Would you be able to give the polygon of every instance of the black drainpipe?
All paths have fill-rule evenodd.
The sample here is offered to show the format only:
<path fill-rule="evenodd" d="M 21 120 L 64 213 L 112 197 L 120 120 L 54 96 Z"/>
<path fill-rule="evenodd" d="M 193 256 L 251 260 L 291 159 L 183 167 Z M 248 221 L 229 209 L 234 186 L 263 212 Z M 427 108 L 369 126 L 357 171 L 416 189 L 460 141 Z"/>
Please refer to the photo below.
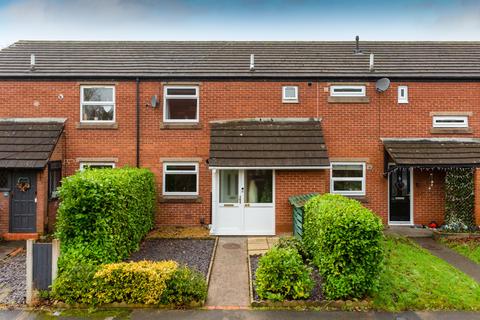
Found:
<path fill-rule="evenodd" d="M 136 167 L 140 167 L 140 80 L 137 76 L 136 81 Z"/>

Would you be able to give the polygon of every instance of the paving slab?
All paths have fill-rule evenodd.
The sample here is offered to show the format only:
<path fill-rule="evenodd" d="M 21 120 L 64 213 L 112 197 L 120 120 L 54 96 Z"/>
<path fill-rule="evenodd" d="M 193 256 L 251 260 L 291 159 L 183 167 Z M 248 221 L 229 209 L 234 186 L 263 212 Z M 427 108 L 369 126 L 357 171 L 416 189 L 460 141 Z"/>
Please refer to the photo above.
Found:
<path fill-rule="evenodd" d="M 417 242 L 421 246 L 426 249 L 434 255 L 444 260 L 453 266 L 471 277 L 479 283 L 480 283 L 480 266 L 474 262 L 467 258 L 459 254 L 453 250 L 439 243 L 431 238 L 414 238 L 413 240 Z"/>
<path fill-rule="evenodd" d="M 229 307 L 244 308 L 249 307 L 250 303 L 249 294 L 249 285 L 247 255 L 247 238 L 243 237 L 220 237 L 218 243 L 212 269 L 206 306 L 215 308 L 222 307 Z"/>

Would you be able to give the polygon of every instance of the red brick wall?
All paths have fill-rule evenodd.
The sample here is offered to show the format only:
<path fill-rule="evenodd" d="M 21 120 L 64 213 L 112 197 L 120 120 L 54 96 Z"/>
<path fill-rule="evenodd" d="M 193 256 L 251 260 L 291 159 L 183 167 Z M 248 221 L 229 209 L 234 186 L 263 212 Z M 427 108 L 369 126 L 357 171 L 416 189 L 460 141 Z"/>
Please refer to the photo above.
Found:
<path fill-rule="evenodd" d="M 3 192 L 0 192 L 0 236 L 5 233 L 9 232 L 9 210 L 10 198 L 7 196 L 6 198 L 3 194 Z"/>
<path fill-rule="evenodd" d="M 444 221 L 445 195 L 445 186 L 444 181 L 446 172 L 437 170 L 414 170 L 414 220 L 415 224 L 421 224 L 426 225 L 433 221 L 442 224 Z"/>
<path fill-rule="evenodd" d="M 332 159 L 364 160 L 368 163 L 366 205 L 379 214 L 386 223 L 388 215 L 387 194 L 387 180 L 383 175 L 383 148 L 380 137 L 430 137 L 447 136 L 480 137 L 479 109 L 480 93 L 480 83 L 466 82 L 394 82 L 386 93 L 376 93 L 373 82 L 367 83 L 368 104 L 333 104 L 327 102 L 329 82 L 314 82 L 310 85 L 306 82 L 260 81 L 252 82 L 230 81 L 221 82 L 207 81 L 200 82 L 200 127 L 194 130 L 162 130 L 162 106 L 155 108 L 146 106 L 153 95 L 157 95 L 162 105 L 162 82 L 156 81 L 141 82 L 141 165 L 152 169 L 157 177 L 157 187 L 161 194 L 161 158 L 197 157 L 202 159 L 200 167 L 200 203 L 159 203 L 157 222 L 161 224 L 197 224 L 203 216 L 209 224 L 210 210 L 211 175 L 205 163 L 209 152 L 209 120 L 266 117 L 323 117 L 322 124 L 329 154 Z M 67 117 L 65 153 L 65 174 L 72 174 L 78 167 L 77 157 L 118 157 L 118 166 L 135 165 L 135 83 L 131 81 L 101 82 L 116 85 L 116 107 L 117 129 L 76 129 L 79 119 L 80 85 L 93 82 L 60 82 L 46 81 L 24 82 L 2 81 L 0 85 L 0 117 Z M 466 111 L 473 112 L 470 122 L 474 134 L 464 135 L 430 135 L 431 111 Z M 430 220 L 422 217 L 429 203 L 443 203 L 440 191 L 433 193 L 436 200 L 428 193 L 420 190 L 415 200 L 416 222 Z M 282 104 L 281 99 L 281 86 L 287 84 L 298 84 L 300 101 L 296 104 Z M 409 85 L 409 104 L 397 104 L 397 85 Z M 313 184 L 323 184 L 328 191 L 328 178 L 321 174 L 305 173 L 309 180 L 322 179 Z M 58 94 L 63 94 L 64 100 L 58 100 Z M 34 101 L 40 102 L 40 106 L 34 107 Z M 439 220 L 437 210 L 434 219 Z M 285 205 L 278 203 L 278 209 Z M 301 193 L 294 189 L 292 193 Z"/>
<path fill-rule="evenodd" d="M 315 192 L 322 193 L 328 192 L 328 180 L 329 170 L 309 171 L 296 171 L 276 170 L 275 175 L 276 218 L 276 233 L 292 232 L 292 208 L 288 200 L 289 196 Z"/>

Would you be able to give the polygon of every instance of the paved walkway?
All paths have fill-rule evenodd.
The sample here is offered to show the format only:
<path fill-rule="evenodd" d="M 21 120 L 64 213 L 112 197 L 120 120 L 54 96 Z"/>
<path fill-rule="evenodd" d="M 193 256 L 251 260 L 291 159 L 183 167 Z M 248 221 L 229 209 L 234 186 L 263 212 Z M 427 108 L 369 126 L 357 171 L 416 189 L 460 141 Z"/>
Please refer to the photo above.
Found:
<path fill-rule="evenodd" d="M 405 237 L 414 238 L 418 238 L 433 237 L 433 231 L 429 229 L 423 228 L 419 228 L 408 226 L 390 226 L 385 230 L 385 234 L 397 234 Z"/>
<path fill-rule="evenodd" d="M 480 284 L 480 267 L 476 263 L 441 244 L 431 238 L 414 238 L 413 240 L 436 256 L 444 260 L 456 268 L 475 279 Z"/>
<path fill-rule="evenodd" d="M 147 309 L 135 309 L 137 310 L 109 311 L 99 311 L 95 312 L 87 311 L 82 312 L 76 311 L 66 311 L 54 316 L 43 312 L 25 312 L 17 310 L 13 311 L 0 311 L 0 320 L 31 320 L 57 319 L 61 320 L 66 319 L 72 320 L 81 319 L 103 319 L 118 320 L 122 319 L 141 320 L 231 320 L 284 320 L 291 319 L 314 320 L 319 319 L 334 320 L 338 319 L 351 320 L 445 320 L 449 319 L 466 320 L 471 320 L 480 319 L 480 313 L 464 312 L 407 312 L 397 313 L 375 312 L 327 312 L 305 311 L 281 310 L 276 311 L 268 310 L 238 310 L 234 311 L 218 310 L 207 311 L 203 310 L 169 310 Z"/>
<path fill-rule="evenodd" d="M 247 249 L 248 255 L 254 255 L 263 254 L 265 253 L 273 246 L 278 242 L 279 237 L 248 237 L 247 242 Z"/>
<path fill-rule="evenodd" d="M 0 242 L 0 260 L 2 260 L 8 256 L 8 255 L 17 250 L 20 248 L 25 248 L 25 241 L 3 241 L 5 242 Z"/>
<path fill-rule="evenodd" d="M 212 269 L 206 305 L 209 308 L 248 308 L 250 304 L 249 293 L 248 265 L 247 262 L 247 238 L 243 237 L 220 237 L 218 243 L 214 261 Z"/>

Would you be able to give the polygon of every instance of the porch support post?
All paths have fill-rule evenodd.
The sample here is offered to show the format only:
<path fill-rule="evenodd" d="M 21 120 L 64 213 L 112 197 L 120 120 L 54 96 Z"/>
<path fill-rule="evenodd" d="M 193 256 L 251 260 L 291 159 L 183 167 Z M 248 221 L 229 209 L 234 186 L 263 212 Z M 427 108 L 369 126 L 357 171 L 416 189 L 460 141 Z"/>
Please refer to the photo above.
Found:
<path fill-rule="evenodd" d="M 216 169 L 212 169 L 212 173 L 211 190 L 212 190 L 211 194 L 212 214 L 211 227 L 210 231 L 211 235 L 216 233 L 215 227 L 216 229 L 217 223 L 217 200 L 216 202 L 217 196 L 216 182 L 217 176 L 217 171 Z"/>
<path fill-rule="evenodd" d="M 475 224 L 476 226 L 480 226 L 480 168 L 475 168 L 474 171 L 474 214 Z"/>
<path fill-rule="evenodd" d="M 33 300 L 33 245 L 35 241 L 36 240 L 27 240 L 26 245 L 26 297 L 26 301 L 27 305 L 31 305 Z"/>

